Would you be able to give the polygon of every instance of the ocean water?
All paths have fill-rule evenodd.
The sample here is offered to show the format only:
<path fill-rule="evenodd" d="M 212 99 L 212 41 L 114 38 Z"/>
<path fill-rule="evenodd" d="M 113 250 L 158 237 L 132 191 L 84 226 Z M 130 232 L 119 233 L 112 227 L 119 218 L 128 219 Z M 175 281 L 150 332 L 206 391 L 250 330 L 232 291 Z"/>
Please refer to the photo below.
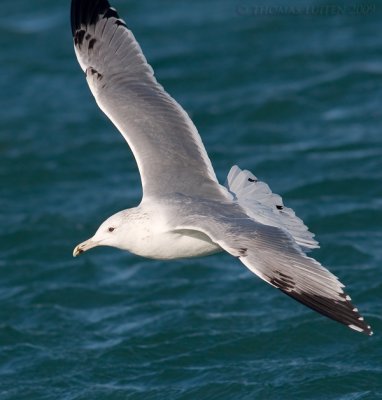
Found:
<path fill-rule="evenodd" d="M 73 246 L 92 235 L 100 223 L 112 213 L 139 203 L 141 194 L 140 181 L 135 162 L 123 138 L 96 106 L 74 55 L 69 22 L 70 1 L 3 0 L 0 21 L 0 205 L 0 400 L 237 399 L 326 399 L 359 400 L 382 398 L 381 240 L 382 236 L 382 37 L 380 30 L 382 9 L 380 1 L 295 1 L 290 3 L 249 0 L 169 1 L 115 0 L 114 4 L 135 34 L 161 82 L 194 119 L 221 182 L 234 163 L 253 172 L 302 217 L 321 243 L 321 249 L 312 253 L 347 285 L 348 292 L 375 331 L 373 338 L 362 335 L 314 313 L 258 279 L 235 259 L 223 253 L 205 258 L 167 262 L 147 260 L 115 249 L 99 248 L 73 260 Z"/>

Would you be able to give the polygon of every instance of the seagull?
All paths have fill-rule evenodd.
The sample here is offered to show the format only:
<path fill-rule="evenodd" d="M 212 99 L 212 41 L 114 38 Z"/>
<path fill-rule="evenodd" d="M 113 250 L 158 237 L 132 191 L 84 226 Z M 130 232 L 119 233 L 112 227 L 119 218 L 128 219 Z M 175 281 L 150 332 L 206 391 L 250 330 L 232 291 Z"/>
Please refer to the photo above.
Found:
<path fill-rule="evenodd" d="M 223 186 L 219 183 L 198 131 L 187 113 L 159 84 L 134 35 L 107 0 L 71 0 L 71 23 L 75 53 L 96 102 L 125 138 L 136 160 L 142 183 L 142 200 L 138 206 L 118 212 L 104 221 L 93 236 L 74 248 L 74 257 L 96 246 L 112 246 L 146 258 L 166 260 L 205 256 L 224 251 L 237 258 L 251 271 L 263 280 L 311 309 L 356 331 L 372 336 L 372 330 L 344 291 L 344 285 L 327 269 L 314 259 L 308 256 L 307 252 L 319 246 L 313 235 L 292 210 L 284 205 L 281 197 L 270 190 L 269 186 L 250 172 L 233 165 Z"/>

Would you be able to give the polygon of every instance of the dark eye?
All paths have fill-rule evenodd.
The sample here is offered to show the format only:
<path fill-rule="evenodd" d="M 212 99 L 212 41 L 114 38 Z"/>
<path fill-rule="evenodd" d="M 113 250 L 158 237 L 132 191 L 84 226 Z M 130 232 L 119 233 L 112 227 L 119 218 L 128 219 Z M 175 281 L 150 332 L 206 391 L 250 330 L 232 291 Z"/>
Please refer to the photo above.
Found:
<path fill-rule="evenodd" d="M 112 232 L 116 229 L 113 227 L 109 227 L 108 230 L 110 232 Z"/>

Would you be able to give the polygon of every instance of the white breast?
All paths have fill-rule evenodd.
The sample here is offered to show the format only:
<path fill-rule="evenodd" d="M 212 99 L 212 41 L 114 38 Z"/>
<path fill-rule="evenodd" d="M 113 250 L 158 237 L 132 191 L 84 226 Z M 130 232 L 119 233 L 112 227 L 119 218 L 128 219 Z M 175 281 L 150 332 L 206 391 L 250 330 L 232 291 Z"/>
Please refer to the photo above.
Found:
<path fill-rule="evenodd" d="M 170 232 L 148 235 L 140 240 L 140 244 L 135 248 L 129 250 L 136 254 L 144 257 L 156 259 L 172 259 L 205 256 L 222 251 L 222 249 L 216 244 L 211 241 L 207 236 L 200 232 L 188 230 L 181 230 L 183 231 Z"/>
<path fill-rule="evenodd" d="M 177 229 L 170 221 L 169 214 L 173 218 L 174 212 L 170 211 L 156 202 L 141 203 L 141 205 L 133 209 L 125 210 L 116 214 L 116 224 L 118 227 L 113 234 L 113 240 L 107 244 L 130 252 L 143 257 L 157 259 L 171 259 L 204 256 L 222 251 L 221 247 L 215 243 L 205 234 L 199 231 L 191 229 Z"/>

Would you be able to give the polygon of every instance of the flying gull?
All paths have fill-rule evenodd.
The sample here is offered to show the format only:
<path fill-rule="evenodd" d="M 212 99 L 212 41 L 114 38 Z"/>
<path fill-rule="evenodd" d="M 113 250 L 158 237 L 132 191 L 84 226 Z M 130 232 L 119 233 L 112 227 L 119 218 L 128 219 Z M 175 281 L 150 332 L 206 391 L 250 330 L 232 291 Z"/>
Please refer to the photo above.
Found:
<path fill-rule="evenodd" d="M 268 185 L 260 181 L 251 173 L 236 166 L 231 168 L 224 186 L 220 185 L 197 130 L 187 113 L 158 83 L 134 35 L 107 0 L 71 0 L 71 22 L 76 56 L 98 105 L 120 131 L 134 154 L 142 180 L 143 198 L 139 206 L 118 212 L 102 223 L 92 238 L 78 245 L 73 252 L 74 257 L 96 246 L 112 246 L 152 259 L 172 259 L 203 256 L 224 251 L 239 259 L 247 268 L 271 285 L 310 308 L 357 331 L 372 335 L 371 329 L 343 289 L 344 285 L 315 259 L 307 256 L 306 252 L 319 246 L 314 236 L 290 208 L 285 207 L 280 196 L 272 193 Z"/>

